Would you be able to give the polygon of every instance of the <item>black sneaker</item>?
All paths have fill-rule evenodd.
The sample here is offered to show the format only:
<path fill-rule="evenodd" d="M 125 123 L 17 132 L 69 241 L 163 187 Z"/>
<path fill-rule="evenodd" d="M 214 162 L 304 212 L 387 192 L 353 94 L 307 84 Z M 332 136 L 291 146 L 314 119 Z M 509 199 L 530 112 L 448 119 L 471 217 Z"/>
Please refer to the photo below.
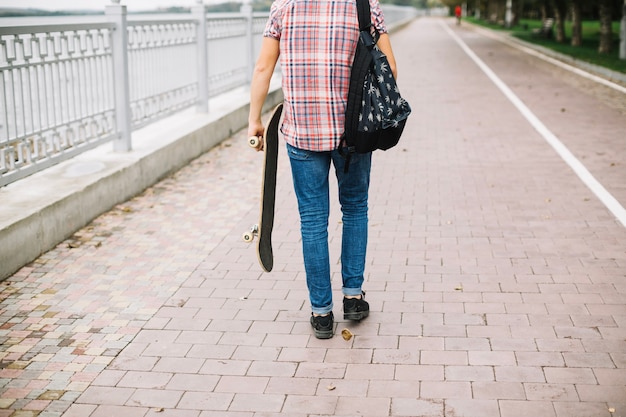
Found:
<path fill-rule="evenodd" d="M 311 317 L 310 322 L 314 330 L 315 337 L 319 339 L 328 339 L 333 337 L 333 325 L 334 319 L 333 314 L 331 311 L 328 315 L 324 316 L 314 316 L 312 313 Z"/>
<path fill-rule="evenodd" d="M 362 293 L 361 299 L 351 298 L 343 298 L 343 303 L 344 319 L 349 320 L 359 321 L 365 318 L 369 315 L 369 305 L 364 299 L 365 293 Z"/>

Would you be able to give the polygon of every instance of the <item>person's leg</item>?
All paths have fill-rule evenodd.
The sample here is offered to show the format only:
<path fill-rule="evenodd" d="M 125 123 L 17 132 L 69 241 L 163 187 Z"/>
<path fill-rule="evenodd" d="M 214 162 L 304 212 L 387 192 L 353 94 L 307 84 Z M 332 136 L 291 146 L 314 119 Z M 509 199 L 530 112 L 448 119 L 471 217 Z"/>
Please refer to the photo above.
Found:
<path fill-rule="evenodd" d="M 312 310 L 315 315 L 322 315 L 330 313 L 333 309 L 328 241 L 329 192 L 328 179 L 331 160 L 330 152 L 314 152 L 303 150 L 287 145 L 287 149 L 290 160 L 295 193 L 297 198 L 301 222 L 301 229 L 303 253 L 307 284 Z"/>
<path fill-rule="evenodd" d="M 365 262 L 368 237 L 368 195 L 371 166 L 371 153 L 365 154 L 352 154 L 348 173 L 344 173 L 345 160 L 335 150 L 332 154 L 338 182 L 340 204 L 343 215 L 342 219 L 343 223 L 341 262 L 342 263 L 343 293 L 346 297 L 360 296 L 362 292 L 362 286 L 364 279 Z"/>

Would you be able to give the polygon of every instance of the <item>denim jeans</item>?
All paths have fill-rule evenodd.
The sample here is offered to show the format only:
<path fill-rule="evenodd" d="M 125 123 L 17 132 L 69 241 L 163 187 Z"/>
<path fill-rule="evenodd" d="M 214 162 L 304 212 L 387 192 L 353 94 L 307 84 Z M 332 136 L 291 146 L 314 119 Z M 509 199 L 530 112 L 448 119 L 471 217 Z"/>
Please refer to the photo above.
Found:
<path fill-rule="evenodd" d="M 333 309 L 328 237 L 329 199 L 329 176 L 331 161 L 334 166 L 337 179 L 343 224 L 341 257 L 342 291 L 344 295 L 360 295 L 364 277 L 365 262 L 368 233 L 368 194 L 371 165 L 371 154 L 353 154 L 348 173 L 344 173 L 345 160 L 338 151 L 316 152 L 299 149 L 287 144 L 287 150 L 290 160 L 294 186 L 301 222 L 301 229 L 304 263 L 308 290 L 313 313 L 326 314 Z"/>

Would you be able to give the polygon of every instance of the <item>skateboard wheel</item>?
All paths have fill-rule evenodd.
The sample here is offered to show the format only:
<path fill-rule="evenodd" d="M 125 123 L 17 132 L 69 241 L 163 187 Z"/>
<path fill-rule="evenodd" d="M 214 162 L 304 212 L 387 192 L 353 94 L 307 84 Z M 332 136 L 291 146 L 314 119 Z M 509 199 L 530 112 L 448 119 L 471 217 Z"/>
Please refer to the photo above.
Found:
<path fill-rule="evenodd" d="M 246 232 L 242 235 L 242 239 L 246 242 L 248 243 L 252 242 L 255 236 L 257 235 L 258 231 L 258 225 L 253 225 L 250 230 Z"/>
<path fill-rule="evenodd" d="M 259 147 L 261 142 L 259 137 L 253 136 L 249 138 L 249 146 L 253 148 L 257 148 Z"/>

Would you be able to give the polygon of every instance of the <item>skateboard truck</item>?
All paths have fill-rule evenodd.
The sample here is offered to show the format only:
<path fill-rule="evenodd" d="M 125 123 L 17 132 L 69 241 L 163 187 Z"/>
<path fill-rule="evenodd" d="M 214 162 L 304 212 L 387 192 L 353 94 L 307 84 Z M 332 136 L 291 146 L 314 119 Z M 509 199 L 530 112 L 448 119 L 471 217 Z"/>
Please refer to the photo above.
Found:
<path fill-rule="evenodd" d="M 258 236 L 259 230 L 258 224 L 256 224 L 251 227 L 249 231 L 245 232 L 242 236 L 243 241 L 249 243 L 253 241 L 256 236 Z M 248 145 L 252 148 L 257 149 L 261 146 L 262 138 L 256 136 L 252 136 L 248 138 Z"/>
<path fill-rule="evenodd" d="M 251 227 L 249 231 L 245 232 L 242 236 L 243 241 L 249 243 L 253 241 L 256 236 L 258 236 L 259 230 L 258 224 L 256 224 Z M 257 149 L 261 146 L 262 138 L 256 136 L 252 136 L 248 138 L 248 145 L 252 148 Z"/>
<path fill-rule="evenodd" d="M 253 241 L 255 236 L 258 236 L 258 230 L 259 232 L 258 224 L 255 224 L 255 225 L 251 227 L 249 231 L 245 232 L 242 236 L 243 241 L 249 243 Z"/>

